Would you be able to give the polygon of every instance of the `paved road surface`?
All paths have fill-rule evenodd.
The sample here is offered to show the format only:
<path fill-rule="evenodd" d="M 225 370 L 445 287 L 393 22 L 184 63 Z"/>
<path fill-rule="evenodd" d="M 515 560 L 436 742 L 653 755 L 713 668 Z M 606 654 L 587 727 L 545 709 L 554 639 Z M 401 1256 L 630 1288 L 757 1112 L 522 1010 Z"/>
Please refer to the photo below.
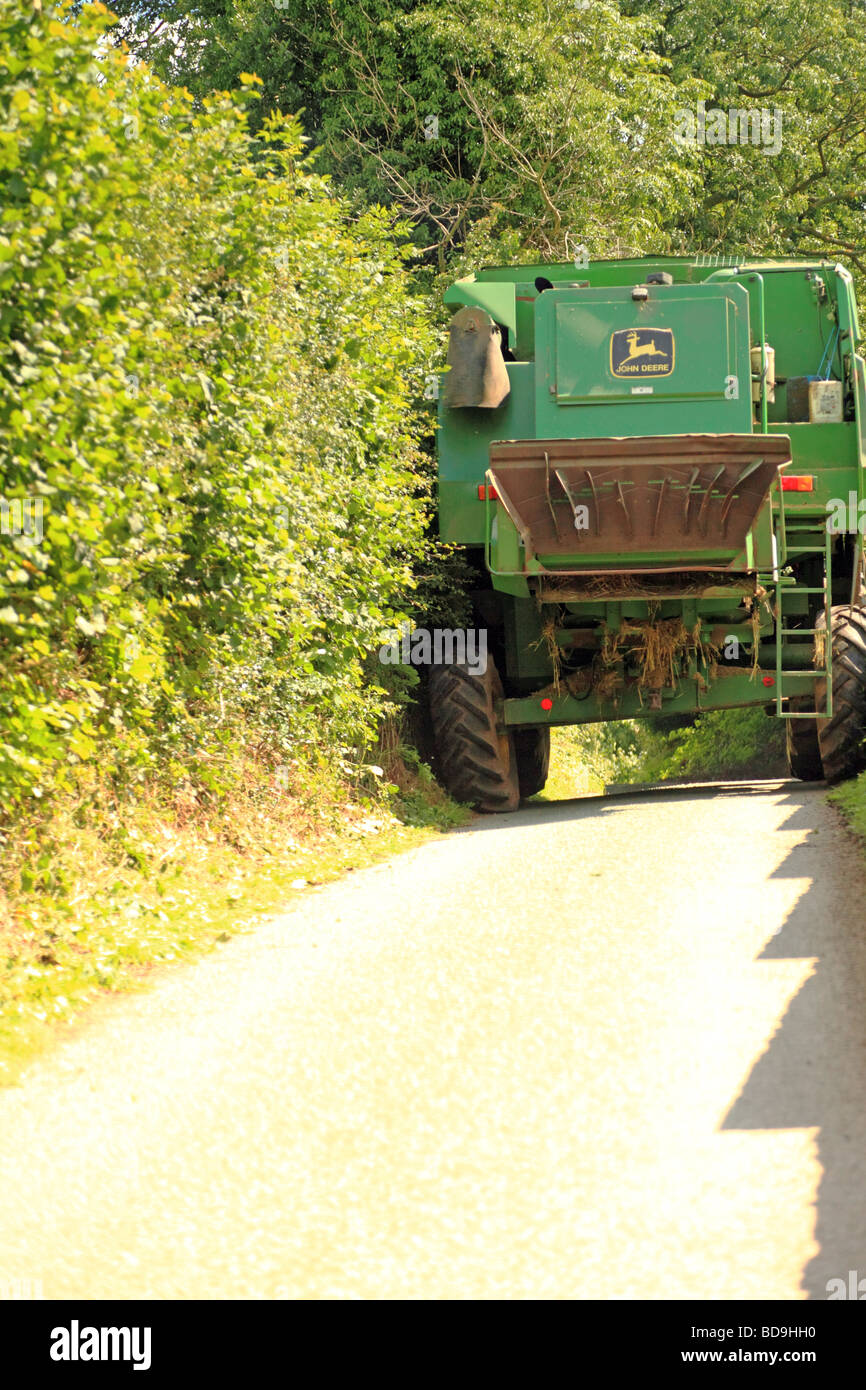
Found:
<path fill-rule="evenodd" d="M 866 881 L 859 857 L 820 791 L 785 782 L 696 789 L 671 788 L 561 803 L 496 818 L 304 896 L 292 911 L 198 964 L 167 973 L 149 993 L 111 1001 L 74 1037 L 30 1068 L 20 1088 L 0 1094 L 0 1279 L 41 1279 L 47 1297 L 785 1298 L 824 1297 L 827 1279 L 866 1269 Z"/>

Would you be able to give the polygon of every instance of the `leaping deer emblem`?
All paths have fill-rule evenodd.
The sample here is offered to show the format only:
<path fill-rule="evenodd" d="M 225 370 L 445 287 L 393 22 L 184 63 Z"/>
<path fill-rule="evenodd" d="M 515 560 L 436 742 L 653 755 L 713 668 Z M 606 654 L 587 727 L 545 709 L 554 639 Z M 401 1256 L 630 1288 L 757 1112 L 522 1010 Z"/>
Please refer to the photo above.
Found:
<path fill-rule="evenodd" d="M 626 340 L 629 346 L 628 356 L 622 360 L 629 361 L 644 355 L 651 356 L 666 356 L 665 351 L 656 348 L 654 339 L 643 345 L 638 344 L 638 332 L 633 330 L 626 334 Z"/>

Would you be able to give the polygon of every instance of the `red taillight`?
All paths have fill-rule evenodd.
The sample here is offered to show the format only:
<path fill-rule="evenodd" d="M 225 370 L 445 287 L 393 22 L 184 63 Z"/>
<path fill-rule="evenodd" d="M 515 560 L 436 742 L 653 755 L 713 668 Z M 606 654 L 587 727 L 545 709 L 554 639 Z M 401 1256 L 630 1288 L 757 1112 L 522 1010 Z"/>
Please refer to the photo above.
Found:
<path fill-rule="evenodd" d="M 545 698 L 541 700 L 541 706 L 542 710 L 549 711 L 553 706 L 553 701 L 549 698 Z"/>
<path fill-rule="evenodd" d="M 483 500 L 487 499 L 492 500 L 498 500 L 498 495 L 492 486 L 479 483 L 477 491 L 478 499 Z"/>
<path fill-rule="evenodd" d="M 783 474 L 781 478 L 781 487 L 783 491 L 802 492 L 812 492 L 814 489 L 814 477 L 810 475 L 785 475 Z"/>

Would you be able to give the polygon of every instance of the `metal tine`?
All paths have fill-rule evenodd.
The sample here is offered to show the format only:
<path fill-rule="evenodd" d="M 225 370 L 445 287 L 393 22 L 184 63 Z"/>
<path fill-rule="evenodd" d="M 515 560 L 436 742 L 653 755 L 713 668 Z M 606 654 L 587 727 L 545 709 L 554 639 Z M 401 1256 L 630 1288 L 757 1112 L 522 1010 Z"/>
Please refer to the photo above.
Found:
<path fill-rule="evenodd" d="M 726 533 L 727 520 L 737 488 L 754 472 L 763 464 L 763 458 L 758 458 L 744 467 L 735 479 L 723 502 L 721 512 L 722 534 Z"/>
<path fill-rule="evenodd" d="M 623 492 L 621 482 L 616 479 L 616 486 L 618 495 L 618 499 L 622 507 L 625 514 L 628 531 L 630 537 L 634 535 L 632 521 Z"/>
<path fill-rule="evenodd" d="M 690 517 L 689 515 L 692 490 L 700 472 L 699 467 L 694 467 L 691 473 L 686 489 L 683 517 L 683 529 L 684 533 L 688 533 Z"/>
<path fill-rule="evenodd" d="M 576 512 L 577 504 L 572 495 L 571 491 L 565 478 L 558 468 L 553 471 L 564 491 L 571 507 L 574 518 L 576 522 Z"/>
<path fill-rule="evenodd" d="M 498 498 L 517 529 L 527 553 L 531 552 L 532 540 L 530 532 L 523 519 L 503 484 L 501 476 L 492 467 L 488 471 Z"/>
<path fill-rule="evenodd" d="M 699 531 L 706 535 L 706 523 L 702 527 L 713 489 L 717 481 L 726 472 L 726 465 L 721 464 L 711 478 L 707 486 L 697 519 Z"/>
<path fill-rule="evenodd" d="M 595 532 L 596 536 L 600 536 L 601 532 L 600 523 L 600 509 L 595 481 L 588 467 L 584 469 L 592 491 L 595 510 Z"/>
<path fill-rule="evenodd" d="M 664 474 L 659 489 L 658 496 L 658 500 L 652 526 L 651 534 L 655 536 L 660 515 L 666 485 L 669 480 L 668 474 Z"/>
<path fill-rule="evenodd" d="M 547 502 L 554 524 L 557 540 L 561 541 L 562 539 L 558 516 L 552 502 L 550 490 L 550 465 L 548 452 L 544 450 L 545 470 L 545 486 Z M 562 481 L 557 470 L 556 476 L 562 484 Z"/>

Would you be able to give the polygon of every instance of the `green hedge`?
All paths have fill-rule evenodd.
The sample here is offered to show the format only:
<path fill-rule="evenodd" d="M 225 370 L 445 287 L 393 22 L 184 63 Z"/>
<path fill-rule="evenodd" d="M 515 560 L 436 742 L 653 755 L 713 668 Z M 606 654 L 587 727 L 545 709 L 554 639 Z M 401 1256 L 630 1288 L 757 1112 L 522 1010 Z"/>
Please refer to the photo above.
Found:
<path fill-rule="evenodd" d="M 698 716 L 690 726 L 677 729 L 666 728 L 664 719 L 647 723 L 644 739 L 644 773 L 650 780 L 679 777 L 693 777 L 697 779 L 740 778 L 767 778 L 787 775 L 785 749 L 785 720 L 765 715 L 763 704 L 746 707 L 706 711 Z"/>
<path fill-rule="evenodd" d="M 405 607 L 413 561 L 422 549 L 427 475 L 415 450 L 424 375 L 434 354 L 434 336 L 424 306 L 410 294 L 404 232 L 378 207 L 356 216 L 305 161 L 297 121 L 274 118 L 251 140 L 245 114 L 258 80 L 245 76 L 242 94 L 216 94 L 200 108 L 104 42 L 112 17 L 90 5 L 70 24 L 34 11 L 28 0 L 8 0 L 0 15 L 0 500 L 0 777 L 7 818 L 98 775 L 129 791 L 157 776 L 219 794 L 230 785 L 239 749 L 266 743 L 280 762 L 321 745 L 348 757 L 371 737 L 386 697 L 364 674 L 366 653 Z"/>

